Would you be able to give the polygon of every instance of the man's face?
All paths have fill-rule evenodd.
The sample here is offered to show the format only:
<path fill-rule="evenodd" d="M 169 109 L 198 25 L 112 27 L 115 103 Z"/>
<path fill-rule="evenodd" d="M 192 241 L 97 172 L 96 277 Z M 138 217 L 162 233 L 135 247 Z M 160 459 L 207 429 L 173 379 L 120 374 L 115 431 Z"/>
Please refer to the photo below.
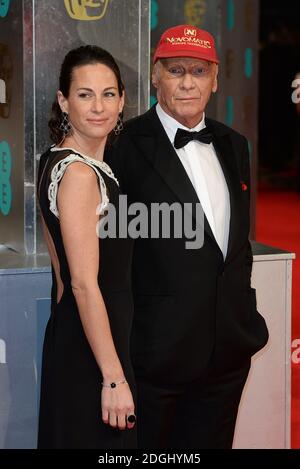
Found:
<path fill-rule="evenodd" d="M 185 126 L 191 128 L 197 125 L 202 118 L 203 113 L 209 100 L 211 93 L 217 91 L 217 80 L 218 66 L 214 63 L 203 60 L 191 58 L 170 58 L 166 59 L 161 59 L 155 66 L 153 71 L 152 82 L 157 89 L 157 98 L 159 103 L 165 112 Z"/>

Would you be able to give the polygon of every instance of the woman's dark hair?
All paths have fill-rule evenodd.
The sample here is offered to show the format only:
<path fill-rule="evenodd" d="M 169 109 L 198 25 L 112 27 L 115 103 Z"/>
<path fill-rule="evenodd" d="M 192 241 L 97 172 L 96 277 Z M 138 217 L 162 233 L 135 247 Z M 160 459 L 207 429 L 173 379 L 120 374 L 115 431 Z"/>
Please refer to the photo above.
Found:
<path fill-rule="evenodd" d="M 116 62 L 111 54 L 105 50 L 95 45 L 85 45 L 69 51 L 65 57 L 61 67 L 59 81 L 59 88 L 65 98 L 68 98 L 72 79 L 73 71 L 75 67 L 99 63 L 105 65 L 111 69 L 115 75 L 117 80 L 119 96 L 122 96 L 124 88 L 119 68 Z M 56 98 L 52 105 L 52 113 L 48 125 L 50 129 L 50 138 L 56 144 L 62 141 L 64 134 L 59 128 L 62 121 L 62 112 Z"/>

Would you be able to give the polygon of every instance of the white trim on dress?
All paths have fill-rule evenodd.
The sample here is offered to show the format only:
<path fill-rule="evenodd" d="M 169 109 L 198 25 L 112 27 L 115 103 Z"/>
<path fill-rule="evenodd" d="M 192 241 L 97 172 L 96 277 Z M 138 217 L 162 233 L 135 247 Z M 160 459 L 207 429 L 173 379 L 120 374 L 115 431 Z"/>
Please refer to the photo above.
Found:
<path fill-rule="evenodd" d="M 101 202 L 97 208 L 97 214 L 102 216 L 109 202 L 106 185 L 103 178 L 100 173 L 95 167 L 96 166 L 104 172 L 109 177 L 115 181 L 119 185 L 118 181 L 115 177 L 110 167 L 105 162 L 94 159 L 75 151 L 71 148 L 65 148 L 51 147 L 51 151 L 56 151 L 69 150 L 74 151 L 56 164 L 51 171 L 51 181 L 48 190 L 48 198 L 50 203 L 49 210 L 59 219 L 59 213 L 57 207 L 57 200 L 58 184 L 62 178 L 68 166 L 72 163 L 76 161 L 84 163 L 93 169 L 99 178 L 101 197 Z"/>

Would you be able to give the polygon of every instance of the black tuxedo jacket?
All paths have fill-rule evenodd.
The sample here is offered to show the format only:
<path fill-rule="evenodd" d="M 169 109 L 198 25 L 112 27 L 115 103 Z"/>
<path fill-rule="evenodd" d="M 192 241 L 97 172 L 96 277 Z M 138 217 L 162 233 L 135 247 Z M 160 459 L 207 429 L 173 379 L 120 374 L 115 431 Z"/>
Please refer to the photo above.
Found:
<path fill-rule="evenodd" d="M 135 309 L 131 344 L 133 364 L 137 376 L 166 383 L 178 383 L 190 381 L 201 375 L 209 363 L 213 362 L 216 367 L 226 369 L 239 367 L 266 344 L 269 335 L 263 317 L 257 312 L 255 290 L 250 287 L 252 264 L 251 246 L 248 240 L 250 191 L 248 146 L 246 138 L 224 125 L 208 118 L 205 123 L 211 125 L 215 136 L 214 146 L 229 189 L 231 217 L 228 250 L 225 260 L 206 219 L 204 225 L 204 243 L 201 249 L 186 249 L 186 238 L 154 239 L 136 239 L 133 257 L 133 270 L 132 281 Z M 106 159 L 119 180 L 122 192 L 128 195 L 128 203 L 142 202 L 149 207 L 152 202 L 171 204 L 175 202 L 197 204 L 199 200 L 191 182 L 164 130 L 154 107 L 143 115 L 127 122 L 124 130 Z"/>

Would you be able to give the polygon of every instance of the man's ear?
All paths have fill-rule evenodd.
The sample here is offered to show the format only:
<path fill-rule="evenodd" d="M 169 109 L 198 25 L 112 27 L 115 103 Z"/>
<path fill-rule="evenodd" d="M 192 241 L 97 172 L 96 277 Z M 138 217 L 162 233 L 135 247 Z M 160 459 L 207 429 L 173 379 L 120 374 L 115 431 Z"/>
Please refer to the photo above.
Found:
<path fill-rule="evenodd" d="M 57 100 L 62 112 L 67 112 L 68 114 L 68 100 L 64 97 L 63 93 L 59 90 L 58 89 L 56 96 L 57 96 Z"/>
<path fill-rule="evenodd" d="M 156 88 L 158 88 L 158 78 L 156 73 L 153 73 L 152 76 L 152 85 Z"/>
<path fill-rule="evenodd" d="M 156 88 L 158 88 L 159 78 L 160 71 L 159 68 L 160 67 L 159 62 L 157 62 L 154 65 L 152 73 L 152 85 Z"/>
<path fill-rule="evenodd" d="M 216 63 L 215 67 L 215 71 L 212 88 L 212 92 L 215 93 L 217 91 L 218 87 L 218 66 Z"/>

